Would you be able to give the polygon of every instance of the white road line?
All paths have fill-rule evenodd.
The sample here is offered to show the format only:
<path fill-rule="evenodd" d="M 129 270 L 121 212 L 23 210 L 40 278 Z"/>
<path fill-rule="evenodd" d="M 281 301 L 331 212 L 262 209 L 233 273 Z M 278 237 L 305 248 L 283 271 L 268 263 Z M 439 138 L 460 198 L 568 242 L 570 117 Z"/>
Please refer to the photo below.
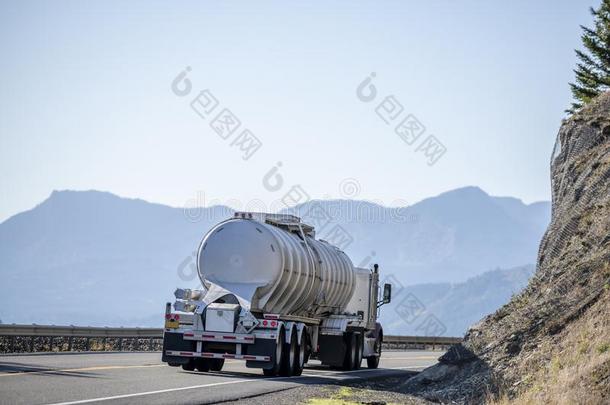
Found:
<path fill-rule="evenodd" d="M 157 394 L 203 388 L 241 383 L 262 381 L 285 380 L 304 378 L 323 378 L 336 379 L 341 376 L 339 375 L 382 370 L 396 370 L 414 368 L 420 368 L 413 366 L 409 366 L 407 367 L 396 367 L 381 369 L 367 369 L 351 371 L 338 371 L 334 373 L 338 376 L 336 377 L 332 377 L 324 375 L 312 374 L 304 374 L 301 376 L 283 377 L 261 378 L 244 379 L 222 382 L 183 387 L 173 388 L 129 394 L 116 395 L 116 396 L 103 397 L 81 400 L 56 403 L 50 404 L 48 405 L 72 405 L 105 401 Z"/>
<path fill-rule="evenodd" d="M 160 390 L 137 393 L 119 395 L 106 397 L 102 397 L 90 399 L 66 402 L 56 403 L 51 405 L 67 405 L 89 403 L 93 402 L 97 402 L 141 396 L 156 394 L 179 391 L 186 390 L 209 387 L 217 386 L 240 383 L 246 382 L 252 380 L 234 380 L 236 381 L 231 381 L 207 384 L 192 386 L 175 388 Z"/>

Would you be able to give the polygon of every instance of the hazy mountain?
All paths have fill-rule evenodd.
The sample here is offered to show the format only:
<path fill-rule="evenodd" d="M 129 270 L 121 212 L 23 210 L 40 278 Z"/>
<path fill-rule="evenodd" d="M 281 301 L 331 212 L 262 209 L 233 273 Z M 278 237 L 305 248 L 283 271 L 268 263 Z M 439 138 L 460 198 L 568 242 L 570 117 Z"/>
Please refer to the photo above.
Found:
<path fill-rule="evenodd" d="M 526 205 L 516 198 L 492 197 L 477 187 L 466 187 L 441 194 L 408 207 L 398 208 L 389 208 L 361 201 L 338 200 L 332 201 L 314 201 L 297 207 L 293 211 L 320 229 L 318 237 L 347 246 L 346 250 L 356 264 L 363 262 L 379 262 L 384 274 L 394 274 L 404 285 L 428 282 L 457 282 L 494 268 L 509 268 L 535 262 L 538 245 L 550 218 L 550 203 L 542 202 Z M 326 226 L 325 213 L 336 219 Z"/>
<path fill-rule="evenodd" d="M 189 221 L 183 210 L 137 200 L 120 198 L 109 193 L 94 191 L 79 192 L 62 191 L 53 193 L 50 197 L 32 210 L 14 216 L 0 225 L 0 267 L 3 281 L 0 285 L 1 316 L 7 322 L 68 323 L 98 325 L 135 325 L 143 322 L 150 325 L 151 314 L 162 314 L 165 302 L 172 299 L 175 286 L 192 285 L 198 282 L 192 257 L 203 234 L 214 224 L 230 215 L 225 207 L 206 208 L 190 215 L 198 221 Z"/>
<path fill-rule="evenodd" d="M 402 287 L 394 283 L 393 302 L 389 305 L 383 307 L 381 319 L 384 325 L 384 329 L 396 334 L 409 335 L 427 335 L 462 336 L 470 326 L 508 302 L 513 295 L 521 291 L 527 284 L 535 269 L 534 265 L 528 265 L 509 269 L 500 269 L 489 271 L 460 283 L 439 283 L 421 284 Z"/>
<path fill-rule="evenodd" d="M 0 225 L 0 316 L 4 322 L 109 325 L 159 325 L 165 301 L 172 300 L 173 290 L 178 286 L 194 286 L 198 283 L 192 255 L 205 232 L 214 224 L 230 216 L 232 211 L 224 206 L 187 210 L 118 197 L 109 193 L 94 191 L 56 191 L 46 200 L 31 210 L 13 216 Z M 330 223 L 320 227 L 319 237 L 336 240 L 336 225 L 346 230 L 353 241 L 345 248 L 356 263 L 377 261 L 381 263 L 384 276 L 392 275 L 404 285 L 436 281 L 460 281 L 491 268 L 511 266 L 534 261 L 538 241 L 548 218 L 549 203 L 524 205 L 519 200 L 490 197 L 478 188 L 466 188 L 443 194 L 406 208 L 395 209 L 358 201 L 333 201 L 313 202 L 297 208 L 317 226 L 311 207 L 321 207 L 334 216 Z"/>

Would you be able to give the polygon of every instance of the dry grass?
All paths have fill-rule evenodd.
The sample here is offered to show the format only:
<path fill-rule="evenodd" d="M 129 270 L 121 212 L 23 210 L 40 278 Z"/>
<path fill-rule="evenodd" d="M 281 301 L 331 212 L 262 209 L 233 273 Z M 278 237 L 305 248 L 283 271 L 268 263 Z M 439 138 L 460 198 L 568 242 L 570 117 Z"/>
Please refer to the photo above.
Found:
<path fill-rule="evenodd" d="M 563 404 L 610 404 L 610 310 L 610 293 L 606 292 L 603 297 L 580 318 L 563 331 L 560 335 L 542 345 L 524 362 L 522 370 L 531 371 L 531 374 L 525 374 L 519 384 L 525 387 L 515 398 L 502 397 L 488 400 L 489 403 L 497 405 L 514 404 L 538 404 L 542 403 Z"/>

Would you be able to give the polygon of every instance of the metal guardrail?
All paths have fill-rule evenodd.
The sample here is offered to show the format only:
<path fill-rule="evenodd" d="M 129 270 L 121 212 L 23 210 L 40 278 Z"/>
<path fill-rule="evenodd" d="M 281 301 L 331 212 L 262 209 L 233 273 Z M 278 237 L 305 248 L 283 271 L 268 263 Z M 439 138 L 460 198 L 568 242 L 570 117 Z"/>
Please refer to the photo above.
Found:
<path fill-rule="evenodd" d="M 440 349 L 446 349 L 455 344 L 461 343 L 463 339 L 459 337 L 446 337 L 424 336 L 407 336 L 385 335 L 383 341 L 385 349 L 420 349 L 424 350 L 429 349 L 433 350 Z"/>
<path fill-rule="evenodd" d="M 121 328 L 73 326 L 0 324 L 0 353 L 66 352 L 83 351 L 154 351 L 161 350 L 163 330 L 159 328 Z"/>
<path fill-rule="evenodd" d="M 456 344 L 462 342 L 462 338 L 458 337 L 438 337 L 416 336 L 407 336 L 385 335 L 384 338 L 384 342 L 389 343 L 394 343 L 398 344 L 402 343 L 409 344 L 425 344 L 434 345 L 432 344 L 441 345 L 451 345 Z"/>
<path fill-rule="evenodd" d="M 163 329 L 159 328 L 122 328 L 69 326 L 41 325 L 20 325 L 14 324 L 10 325 L 4 324 L 0 324 L 0 336 L 42 336 L 49 337 L 53 336 L 70 337 L 108 337 L 115 338 L 124 337 L 159 338 L 163 338 Z"/>
<path fill-rule="evenodd" d="M 0 324 L 0 353 L 39 352 L 54 352 L 71 351 L 144 350 L 149 351 L 160 350 L 161 342 L 163 335 L 163 328 L 124 328 L 69 326 Z M 457 337 L 396 336 L 387 334 L 384 338 L 384 348 L 389 349 L 430 349 L 446 348 L 463 340 Z"/>

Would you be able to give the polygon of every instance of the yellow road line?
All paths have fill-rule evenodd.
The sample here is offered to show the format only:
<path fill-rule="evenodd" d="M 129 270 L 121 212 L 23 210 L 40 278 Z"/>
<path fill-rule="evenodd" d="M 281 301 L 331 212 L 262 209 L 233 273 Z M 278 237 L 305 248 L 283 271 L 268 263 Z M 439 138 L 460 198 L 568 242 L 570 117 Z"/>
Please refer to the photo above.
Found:
<path fill-rule="evenodd" d="M 34 371 L 29 371 L 25 370 L 13 372 L 0 373 L 0 377 L 13 376 L 18 376 L 38 374 L 54 374 L 76 372 L 105 370 L 120 369 L 143 368 L 160 367 L 167 366 L 164 364 L 154 364 L 150 365 L 139 365 L 117 366 L 101 366 L 81 368 L 65 369 L 54 369 Z"/>
<path fill-rule="evenodd" d="M 0 373 L 0 377 L 13 376 L 18 376 L 42 374 L 51 374 L 70 373 L 92 371 L 123 369 L 144 368 L 165 367 L 168 365 L 164 364 L 133 365 L 117 366 L 98 366 L 82 368 L 64 369 L 53 369 L 33 371 L 23 370 L 18 371 L 14 372 L 8 372 Z M 237 363 L 239 361 L 225 361 L 225 364 Z M 34 368 L 36 366 L 19 366 L 22 367 Z"/>

